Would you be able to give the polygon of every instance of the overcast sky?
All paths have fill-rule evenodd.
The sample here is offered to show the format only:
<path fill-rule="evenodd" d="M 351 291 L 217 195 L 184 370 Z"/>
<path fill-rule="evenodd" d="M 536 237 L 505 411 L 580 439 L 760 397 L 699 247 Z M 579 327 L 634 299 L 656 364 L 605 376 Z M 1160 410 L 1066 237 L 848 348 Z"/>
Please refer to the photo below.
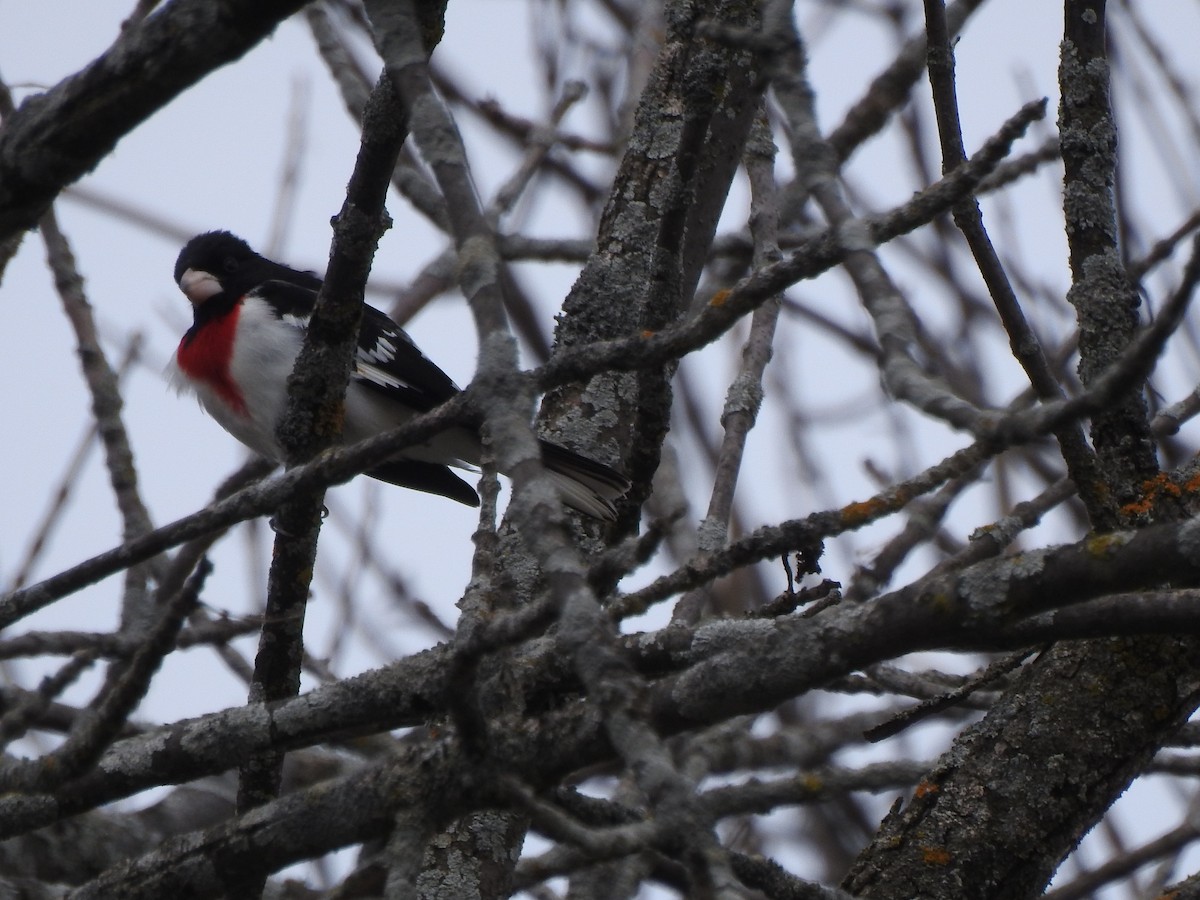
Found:
<path fill-rule="evenodd" d="M 289 264 L 322 269 L 358 138 L 301 19 L 293 19 L 239 62 L 214 73 L 122 141 L 80 187 L 154 213 L 185 234 L 227 227 L 261 248 L 269 237 L 274 196 L 298 84 L 306 94 L 302 182 L 281 255 Z M 125 382 L 126 415 L 146 502 L 161 525 L 204 506 L 216 484 L 244 458 L 244 451 L 188 398 L 174 395 L 161 374 L 191 316 L 170 275 L 181 241 L 117 220 L 67 196 L 55 208 L 76 252 L 112 361 L 135 333 L 144 336 L 142 362 Z M 88 401 L 39 238 L 30 233 L 0 287 L 0 421 L 5 423 L 0 501 L 0 584 L 7 584 L 88 422 Z M 1053 123 L 1061 5 L 1045 0 L 992 0 L 958 44 L 959 93 L 969 153 L 1024 102 L 1047 95 Z M 443 499 L 367 484 L 364 480 L 336 489 L 330 505 L 378 504 L 373 531 L 415 593 L 450 624 L 468 575 L 476 512 Z M 0 0 L 0 72 L 20 99 L 69 75 L 108 46 L 133 3 L 107 0 Z M 445 37 L 436 58 L 476 95 L 493 94 L 512 112 L 539 119 L 548 103 L 531 62 L 532 25 L 526 0 L 451 0 Z M 845 15 L 835 19 L 805 3 L 799 22 L 809 40 L 822 126 L 832 127 L 892 54 L 886 32 Z M 42 577 L 119 543 L 120 530 L 99 453 L 93 451 L 68 515 L 34 576 Z M 1012 195 L 1023 211 L 1019 230 L 995 232 L 1004 252 L 1043 262 L 1042 278 L 1065 289 L 1069 281 L 1053 176 L 1034 179 Z M 173 719 L 244 701 L 244 688 L 208 658 L 199 683 L 182 655 L 172 657 L 143 710 L 150 718 Z M 442 300 L 410 324 L 415 339 L 460 385 L 469 382 L 475 361 L 474 330 L 464 302 L 456 295 Z M 1165 234 L 1196 205 L 1195 191 L 1180 192 L 1179 183 L 1197 185 L 1195 159 L 1177 160 L 1189 175 L 1172 183 L 1154 173 L 1170 140 L 1150 141 L 1142 122 L 1129 130 L 1128 159 L 1146 159 L 1146 183 L 1135 202 L 1160 216 Z M 394 194 L 388 208 L 395 222 L 376 255 L 376 276 L 404 283 L 444 247 L 440 238 Z M 1198 4 L 1172 0 L 1147 0 L 1139 5 L 1193 85 L 1198 84 Z M 811 491 L 780 492 L 755 473 L 775 471 L 769 429 L 780 425 L 767 414 L 740 489 L 753 495 L 757 525 L 809 511 L 795 508 Z M 868 144 L 852 161 L 853 172 L 870 175 L 870 201 L 878 210 L 907 199 L 913 187 L 893 137 Z M 114 625 L 120 580 L 113 579 L 56 604 L 28 627 L 106 628 Z M 216 554 L 217 570 L 204 595 L 213 606 L 242 613 L 249 605 L 244 542 L 228 539 Z M 510 173 L 516 157 L 469 119 L 462 120 L 475 173 L 485 198 Z M 548 324 L 575 276 L 567 266 L 521 268 Z M 538 235 L 585 237 L 584 224 L 567 209 L 550 204 L 523 211 L 522 231 Z M 708 407 L 719 411 L 733 360 L 727 350 L 715 350 L 692 370 L 707 369 Z M 429 629 L 396 613 L 394 633 L 378 636 L 397 653 L 413 651 L 437 639 Z M 326 646 L 321 625 L 337 618 L 329 584 L 317 581 L 308 627 L 314 651 Z M 859 466 L 847 466 L 832 489 L 841 503 L 863 497 L 873 489 Z M 806 388 L 850 409 L 862 386 L 843 383 L 832 372 L 828 383 L 806 382 Z M 881 422 L 877 418 L 843 430 L 847 451 L 861 457 Z M 935 428 L 917 431 L 917 445 L 941 441 L 945 453 L 963 444 Z M 736 229 L 746 208 L 741 184 L 723 226 Z M 345 539 L 327 527 L 322 550 L 345 555 Z M 587 132 L 591 119 L 585 105 L 566 120 L 570 129 Z M 1136 98 L 1119 98 L 1122 117 L 1138 117 Z M 1020 377 L 1010 360 L 1001 375 L 1019 390 Z M 364 645 L 360 668 L 381 663 Z M 702 511 L 708 486 L 699 484 L 693 500 Z M 1029 216 L 1027 203 L 1045 205 L 1044 216 Z M 592 172 L 604 172 L 603 160 L 588 160 Z"/>

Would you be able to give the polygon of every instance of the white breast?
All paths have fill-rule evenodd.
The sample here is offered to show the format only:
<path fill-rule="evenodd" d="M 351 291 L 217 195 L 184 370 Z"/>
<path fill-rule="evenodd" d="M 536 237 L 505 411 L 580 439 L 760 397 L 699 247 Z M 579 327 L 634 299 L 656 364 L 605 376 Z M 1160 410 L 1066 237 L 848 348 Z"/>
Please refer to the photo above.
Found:
<path fill-rule="evenodd" d="M 280 320 L 266 302 L 252 296 L 243 300 L 230 366 L 231 379 L 239 386 L 246 408 L 245 414 L 234 410 L 209 384 L 191 379 L 175 366 L 171 381 L 194 392 L 205 410 L 230 434 L 261 455 L 282 462 L 284 454 L 275 437 L 276 426 L 286 409 L 287 381 L 302 345 L 302 327 Z M 343 441 L 352 443 L 389 430 L 409 419 L 413 413 L 378 393 L 352 381 L 347 391 Z M 398 456 L 470 468 L 479 462 L 479 438 L 467 429 L 455 428 L 434 437 L 430 442 L 403 450 Z"/>
<path fill-rule="evenodd" d="M 280 462 L 284 455 L 275 437 L 275 426 L 285 409 L 287 380 L 302 344 L 302 331 L 297 327 L 283 325 L 265 301 L 249 296 L 242 303 L 230 364 L 230 375 L 240 390 L 245 404 L 245 413 L 235 410 L 207 383 L 192 379 L 175 366 L 171 379 L 177 386 L 192 389 L 205 410 L 227 431 L 252 450 Z"/>

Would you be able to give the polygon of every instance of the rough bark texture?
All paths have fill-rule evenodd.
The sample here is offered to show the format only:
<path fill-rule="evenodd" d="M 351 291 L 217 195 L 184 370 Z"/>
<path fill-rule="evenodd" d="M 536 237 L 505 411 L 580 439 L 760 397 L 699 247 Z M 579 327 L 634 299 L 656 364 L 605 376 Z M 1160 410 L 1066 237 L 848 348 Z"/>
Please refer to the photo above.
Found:
<path fill-rule="evenodd" d="M 657 332 L 687 311 L 731 180 L 739 162 L 761 90 L 751 53 L 696 33 L 701 19 L 732 26 L 752 26 L 759 18 L 758 4 L 747 0 L 682 0 L 667 5 L 667 36 L 635 115 L 634 126 L 601 222 L 594 252 L 564 303 L 555 342 L 560 350 L 594 340 Z M 647 496 L 669 421 L 673 364 L 633 373 L 603 376 L 549 394 L 542 408 L 549 435 L 569 434 L 585 446 L 601 449 L 608 459 L 623 462 L 635 485 L 628 498 L 631 511 Z M 626 515 L 624 528 L 631 528 L 636 518 Z"/>
<path fill-rule="evenodd" d="M 1149 637 L 1054 645 L 1029 667 L 978 725 L 966 731 L 918 788 L 908 806 L 892 814 L 845 881 L 848 890 L 865 897 L 1028 897 L 1045 885 L 1063 859 L 1145 766 L 1170 732 L 1187 720 L 1200 700 L 1200 644 L 1195 639 Z M 1064 203 L 1073 279 L 1069 297 L 1080 318 L 1080 377 L 1089 385 L 1126 351 L 1138 328 L 1138 300 L 1119 260 L 1114 200 L 1116 131 L 1109 99 L 1103 2 L 1066 1 L 1060 75 L 1062 98 L 1059 121 L 1065 172 Z M 1094 528 L 1106 531 L 1132 515 L 1121 506 L 1142 499 L 1159 470 L 1140 383 L 1124 400 L 1093 418 L 1092 436 L 1102 483 L 1084 486 L 1106 500 Z M 1166 521 L 1179 515 L 1170 496 L 1154 505 L 1154 516 Z"/>
<path fill-rule="evenodd" d="M 1192 810 L 1164 810 L 1178 825 L 1145 845 L 1116 798 L 1148 772 L 1190 791 L 1200 727 L 1186 720 L 1200 699 L 1200 500 L 1200 467 L 1179 427 L 1200 412 L 1191 372 L 1200 341 L 1181 321 L 1200 278 L 1200 240 L 1186 263 L 1172 256 L 1200 225 L 1200 210 L 1167 224 L 1146 185 L 1181 177 L 1145 155 L 1118 171 L 1113 105 L 1135 90 L 1158 139 L 1196 143 L 1187 81 L 1198 69 L 1134 3 L 1106 25 L 1099 0 L 1068 0 L 1061 66 L 1060 139 L 1037 135 L 1047 104 L 1035 96 L 1001 109 L 965 63 L 976 0 L 943 3 L 831 4 L 823 0 L 534 0 L 529 56 L 546 108 L 522 94 L 491 96 L 512 48 L 451 33 L 438 53 L 442 0 L 314 4 L 303 19 L 362 141 L 283 435 L 290 465 L 271 481 L 247 466 L 205 508 L 158 527 L 149 455 L 170 457 L 174 436 L 152 431 L 124 378 L 147 378 L 132 337 L 120 363 L 105 357 L 122 335 L 110 324 L 169 278 L 129 279 L 124 253 L 73 222 L 75 210 L 42 213 L 51 275 L 4 307 L 44 364 L 82 370 L 80 404 L 66 404 L 0 352 L 1 403 L 28 392 L 57 417 L 77 408 L 87 427 L 57 486 L 43 465 L 0 466 L 0 492 L 46 484 L 44 520 L 13 503 L 0 528 L 26 542 L 24 557 L 0 546 L 0 894 L 28 897 L 506 897 L 518 893 L 627 900 L 658 885 L 693 898 L 1034 898 L 1080 838 L 1102 821 L 1104 866 L 1061 869 L 1067 897 L 1087 896 L 1149 860 L 1164 862 L 1138 879 L 1139 897 L 1161 894 L 1199 833 Z M 10 235 L 155 108 L 268 33 L 289 4 L 139 0 L 107 54 L 14 111 L 0 83 L 0 262 L 19 280 L 33 267 Z M 458 283 L 480 338 L 477 372 L 460 396 L 363 446 L 333 448 L 372 248 L 390 213 L 404 241 L 385 306 L 412 314 Z M 483 426 L 489 460 L 512 481 L 506 507 L 496 479 L 482 478 L 474 545 L 433 533 L 407 492 L 323 492 L 442 431 Z M 539 427 L 588 456 L 619 464 L 638 481 L 611 526 L 567 513 L 542 465 L 530 421 L 548 389 Z M 276 203 L 281 262 L 317 269 L 329 210 L 288 221 L 306 130 L 289 117 L 277 197 L 229 198 L 257 211 Z M 74 496 L 111 496 L 111 550 L 50 570 L 44 548 L 78 514 Z M 183 228 L 171 215 L 104 192 L 106 165 L 71 197 L 150 243 Z M 1062 157 L 1069 260 L 1045 259 L 1056 212 L 1008 189 Z M 563 281 L 541 278 L 548 264 L 573 267 L 552 360 L 525 372 L 507 318 L 540 360 Z M 125 264 L 121 296 L 87 290 L 99 247 Z M 886 31 L 894 53 L 830 61 L 828 34 L 869 47 Z M 53 624 L 74 602 L 111 615 L 100 631 Z M 876 133 L 910 165 L 882 171 L 858 145 Z M 76 340 L 58 343 L 44 302 L 57 285 Z M 203 712 L 181 719 L 169 677 L 192 678 Z M 863 85 L 842 123 L 819 121 L 838 105 L 831 78 Z M 319 858 L 348 847 L 357 870 L 334 885 Z M 455 330 L 456 359 L 428 346 L 433 361 L 465 371 L 471 340 Z M 4 447 L 45 453 L 40 418 Z M 740 159 L 750 179 L 749 213 L 728 199 Z M 251 526 L 219 543 L 227 529 L 275 514 L 278 536 Z M 233 152 L 275 145 L 241 126 Z M 467 30 L 496 5 L 463 0 Z M 215 183 L 199 163 L 186 173 L 192 193 Z M 265 628 L 259 599 L 274 539 Z M 261 628 L 257 676 L 243 653 Z M 309 885 L 278 875 L 308 861 Z M 961 122 L 983 122 L 992 136 L 963 135 Z M 1081 385 L 1067 374 L 1078 338 Z M 335 180 L 350 159 L 311 174 Z M 1137 296 L 1156 314 L 1139 328 Z M 876 763 L 853 766 L 867 740 Z M 6 57 L 0 71 L 31 91 Z M 974 202 L 991 191 L 1021 203 Z M 124 592 L 99 583 L 127 572 Z M 486 45 L 486 60 L 453 54 Z"/>

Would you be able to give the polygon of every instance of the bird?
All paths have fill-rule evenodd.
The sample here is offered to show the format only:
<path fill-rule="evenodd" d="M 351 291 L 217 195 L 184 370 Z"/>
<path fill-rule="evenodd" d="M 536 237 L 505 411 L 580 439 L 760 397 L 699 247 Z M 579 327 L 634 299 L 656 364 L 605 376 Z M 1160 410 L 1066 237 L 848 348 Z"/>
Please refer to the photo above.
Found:
<path fill-rule="evenodd" d="M 257 254 L 247 242 L 227 231 L 209 231 L 191 238 L 180 251 L 174 270 L 175 282 L 192 305 L 193 323 L 180 340 L 174 359 L 172 378 L 178 389 L 195 393 L 201 405 L 227 432 L 257 453 L 281 463 L 285 457 L 275 431 L 287 404 L 287 381 L 299 353 L 322 281 L 315 273 L 295 270 Z M 414 416 L 433 409 L 461 392 L 452 379 L 421 352 L 403 329 L 379 309 L 364 304 L 353 369 L 346 394 L 342 443 L 354 443 L 395 428 Z M 479 506 L 477 491 L 450 468 L 474 470 L 481 458 L 481 440 L 476 430 L 457 425 L 419 445 L 409 446 L 365 474 L 395 485 L 446 497 L 471 506 Z M 558 444 L 539 440 L 542 461 L 567 507 L 604 521 L 616 520 L 615 501 L 629 489 L 630 481 L 619 471 Z"/>

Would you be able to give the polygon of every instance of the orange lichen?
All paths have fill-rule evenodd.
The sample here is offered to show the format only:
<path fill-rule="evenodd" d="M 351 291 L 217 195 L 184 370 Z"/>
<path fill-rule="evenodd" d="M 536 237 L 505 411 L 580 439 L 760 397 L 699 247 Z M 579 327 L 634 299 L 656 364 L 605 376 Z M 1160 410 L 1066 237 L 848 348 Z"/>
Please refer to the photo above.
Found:
<path fill-rule="evenodd" d="M 643 330 L 641 333 L 641 337 L 644 339 L 649 339 L 655 336 L 656 332 L 652 330 Z"/>
<path fill-rule="evenodd" d="M 1153 506 L 1153 502 L 1152 498 L 1144 498 L 1143 500 L 1132 502 L 1121 507 L 1120 510 L 1121 515 L 1125 517 L 1131 517 L 1148 514 Z"/>
<path fill-rule="evenodd" d="M 718 307 L 722 306 L 732 293 L 730 289 L 721 289 L 715 293 L 710 301 L 710 305 Z"/>
<path fill-rule="evenodd" d="M 946 849 L 938 847 L 921 847 L 921 852 L 924 863 L 928 865 L 945 866 L 949 864 L 951 860 L 951 855 Z"/>
<path fill-rule="evenodd" d="M 1182 489 L 1169 476 L 1164 473 L 1156 477 L 1153 481 L 1153 489 L 1158 495 L 1176 497 L 1182 496 Z"/>
<path fill-rule="evenodd" d="M 1148 514 L 1159 499 L 1165 496 L 1176 498 L 1181 496 L 1184 489 L 1177 484 L 1165 473 L 1161 473 L 1144 482 L 1142 486 L 1142 494 L 1141 498 L 1124 505 L 1120 509 L 1120 513 L 1124 516 L 1130 517 Z M 1195 490 L 1191 486 L 1192 482 L 1188 481 L 1187 490 Z"/>
<path fill-rule="evenodd" d="M 841 516 L 846 526 L 851 527 L 870 521 L 887 512 L 888 508 L 886 504 L 880 500 L 875 499 L 861 502 L 853 502 L 843 507 L 841 511 Z"/>
<path fill-rule="evenodd" d="M 923 798 L 940 792 L 940 786 L 935 783 L 923 780 L 915 787 L 914 796 L 917 798 Z"/>

